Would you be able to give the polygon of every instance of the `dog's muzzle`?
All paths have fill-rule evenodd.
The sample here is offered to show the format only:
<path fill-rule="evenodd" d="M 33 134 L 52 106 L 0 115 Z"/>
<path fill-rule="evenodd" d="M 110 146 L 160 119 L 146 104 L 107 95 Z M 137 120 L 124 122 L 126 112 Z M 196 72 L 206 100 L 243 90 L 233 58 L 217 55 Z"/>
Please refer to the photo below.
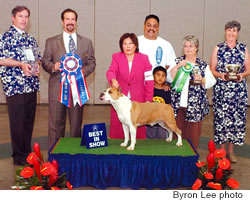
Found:
<path fill-rule="evenodd" d="M 104 98 L 105 94 L 106 93 L 102 92 L 99 97 L 99 99 L 103 101 L 104 100 L 106 100 Z"/>

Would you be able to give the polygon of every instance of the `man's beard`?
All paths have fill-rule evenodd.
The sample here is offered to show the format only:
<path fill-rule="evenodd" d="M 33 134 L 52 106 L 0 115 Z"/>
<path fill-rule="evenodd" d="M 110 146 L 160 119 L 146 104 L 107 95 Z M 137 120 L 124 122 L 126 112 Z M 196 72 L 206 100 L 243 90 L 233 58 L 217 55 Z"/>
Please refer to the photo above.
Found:
<path fill-rule="evenodd" d="M 73 31 L 75 26 L 72 24 L 67 24 L 66 28 L 68 32 L 72 32 Z"/>

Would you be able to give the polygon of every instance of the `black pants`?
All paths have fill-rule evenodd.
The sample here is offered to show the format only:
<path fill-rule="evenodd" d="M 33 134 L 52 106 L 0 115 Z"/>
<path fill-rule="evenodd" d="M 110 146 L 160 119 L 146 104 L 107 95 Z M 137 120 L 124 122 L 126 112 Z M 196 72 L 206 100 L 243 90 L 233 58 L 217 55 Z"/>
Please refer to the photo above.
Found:
<path fill-rule="evenodd" d="M 11 134 L 12 150 L 13 151 L 12 156 L 14 160 L 18 162 L 23 160 L 26 159 L 27 155 L 32 151 L 31 146 L 32 134 L 34 123 L 36 108 L 36 98 L 37 100 L 36 92 L 32 93 L 22 94 L 20 94 L 9 97 L 6 98 L 7 102 L 9 118 L 10 130 Z"/>

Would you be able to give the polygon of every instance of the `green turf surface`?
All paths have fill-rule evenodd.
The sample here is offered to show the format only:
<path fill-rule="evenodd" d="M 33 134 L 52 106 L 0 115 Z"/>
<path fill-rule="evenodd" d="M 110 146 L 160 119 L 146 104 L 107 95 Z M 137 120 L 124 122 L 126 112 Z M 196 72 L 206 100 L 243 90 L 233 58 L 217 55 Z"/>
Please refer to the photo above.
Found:
<path fill-rule="evenodd" d="M 118 155 L 123 154 L 142 155 L 146 155 L 169 156 L 174 156 L 178 155 L 183 156 L 192 156 L 197 155 L 190 146 L 190 144 L 185 140 L 183 140 L 183 146 L 179 147 L 176 146 L 176 140 L 174 140 L 170 143 L 163 140 L 153 139 L 137 140 L 136 147 L 134 151 L 129 151 L 125 148 L 120 146 L 123 140 L 119 139 L 108 139 L 108 146 L 99 148 L 87 149 L 86 146 L 80 146 L 81 140 L 80 138 L 60 138 L 57 144 L 51 153 L 56 154 L 60 153 L 77 154 L 81 153 L 86 154 L 114 154 Z"/>

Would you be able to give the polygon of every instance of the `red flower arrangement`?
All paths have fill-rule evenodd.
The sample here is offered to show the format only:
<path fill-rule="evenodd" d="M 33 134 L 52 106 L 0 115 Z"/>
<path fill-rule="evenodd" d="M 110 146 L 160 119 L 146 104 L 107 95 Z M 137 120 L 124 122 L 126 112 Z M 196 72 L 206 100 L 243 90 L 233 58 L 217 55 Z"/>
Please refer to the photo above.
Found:
<path fill-rule="evenodd" d="M 34 171 L 33 170 L 31 167 L 25 167 L 20 173 L 21 176 L 25 178 L 31 178 L 29 177 L 33 176 Z"/>
<path fill-rule="evenodd" d="M 239 184 L 235 179 L 231 178 L 230 177 L 233 171 L 231 168 L 231 164 L 229 160 L 225 157 L 227 152 L 223 149 L 216 149 L 214 143 L 211 139 L 208 144 L 209 153 L 207 157 L 207 163 L 198 161 L 195 165 L 199 168 L 198 177 L 194 183 L 192 187 L 193 190 L 204 189 L 214 189 L 218 190 L 227 189 L 237 189 L 239 188 Z"/>
<path fill-rule="evenodd" d="M 34 143 L 33 148 L 34 152 L 30 153 L 26 159 L 27 163 L 31 166 L 25 166 L 19 167 L 16 171 L 16 186 L 11 187 L 14 189 L 19 189 L 42 190 L 59 190 L 63 188 L 73 189 L 72 188 L 72 186 L 69 181 L 67 181 L 65 172 L 59 176 L 58 173 L 58 168 L 59 168 L 58 164 L 56 160 L 54 160 L 50 163 L 51 162 L 44 162 L 43 157 L 40 151 L 40 147 L 38 143 Z"/>

